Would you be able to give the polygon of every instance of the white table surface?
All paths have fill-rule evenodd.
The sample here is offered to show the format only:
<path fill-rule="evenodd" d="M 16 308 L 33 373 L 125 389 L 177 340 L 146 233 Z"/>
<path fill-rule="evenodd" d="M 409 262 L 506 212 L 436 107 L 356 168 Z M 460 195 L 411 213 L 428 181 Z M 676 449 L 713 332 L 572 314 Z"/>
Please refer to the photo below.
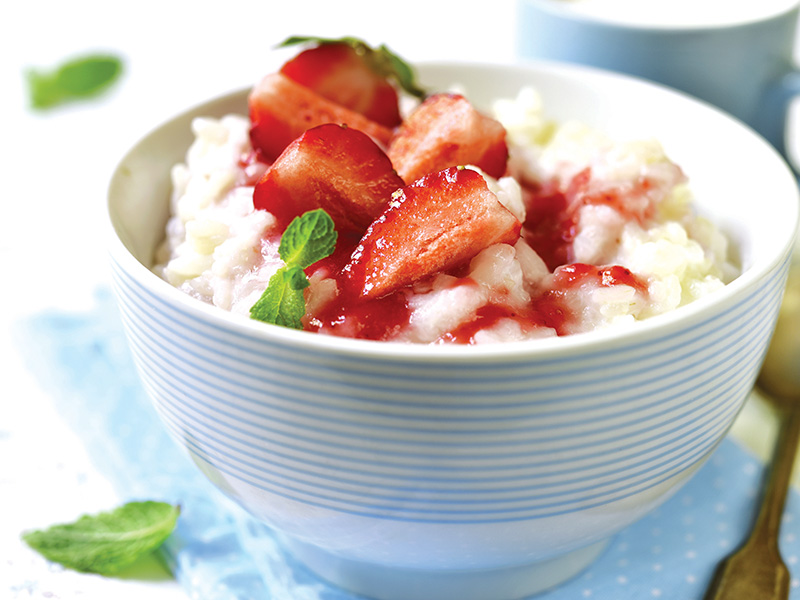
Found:
<path fill-rule="evenodd" d="M 47 598 L 118 599 L 178 600 L 186 595 L 155 562 L 137 577 L 124 580 L 81 574 L 51 565 L 20 542 L 20 531 L 75 519 L 80 514 L 113 508 L 119 501 L 110 485 L 97 473 L 79 441 L 54 412 L 50 398 L 24 368 L 9 335 L 14 321 L 47 308 L 78 309 L 90 306 L 94 289 L 105 284 L 108 277 L 103 239 L 105 191 L 110 173 L 127 148 L 148 130 L 192 104 L 250 84 L 279 66 L 281 55 L 271 48 L 288 35 L 359 36 L 374 44 L 383 43 L 411 61 L 434 60 L 507 61 L 514 59 L 514 0 L 482 3 L 479 15 L 463 4 L 409 0 L 401 4 L 372 2 L 274 2 L 239 0 L 213 3 L 145 0 L 127 5 L 89 0 L 14 2 L 4 8 L 0 26 L 0 107 L 4 122 L 0 195 L 0 371 L 0 598 L 43 599 Z M 45 114 L 28 111 L 24 72 L 28 66 L 51 67 L 67 57 L 102 49 L 123 55 L 127 67 L 122 82 L 104 99 Z"/>

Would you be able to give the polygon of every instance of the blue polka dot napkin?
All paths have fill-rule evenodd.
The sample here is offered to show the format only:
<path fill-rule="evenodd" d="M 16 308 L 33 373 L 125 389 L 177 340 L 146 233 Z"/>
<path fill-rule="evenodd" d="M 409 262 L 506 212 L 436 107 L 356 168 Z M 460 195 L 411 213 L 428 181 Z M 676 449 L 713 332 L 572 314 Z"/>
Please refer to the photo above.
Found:
<path fill-rule="evenodd" d="M 178 527 L 161 551 L 190 598 L 209 600 L 291 599 L 296 600 L 355 600 L 353 596 L 320 580 L 282 551 L 268 529 L 251 519 L 211 487 L 162 426 L 140 386 L 123 336 L 116 307 L 107 289 L 99 291 L 95 308 L 85 314 L 45 313 L 18 323 L 14 333 L 31 369 L 48 389 L 61 416 L 82 438 L 98 469 L 113 483 L 123 499 L 160 499 L 183 505 Z M 763 472 L 762 464 L 733 440 L 725 439 L 708 463 L 669 502 L 617 536 L 599 560 L 580 575 L 558 588 L 536 596 L 537 600 L 615 600 L 661 598 L 672 600 L 701 600 L 717 563 L 742 542 L 753 516 Z M 800 599 L 800 535 L 800 495 L 793 491 L 788 501 L 780 545 L 792 575 L 792 599 Z"/>

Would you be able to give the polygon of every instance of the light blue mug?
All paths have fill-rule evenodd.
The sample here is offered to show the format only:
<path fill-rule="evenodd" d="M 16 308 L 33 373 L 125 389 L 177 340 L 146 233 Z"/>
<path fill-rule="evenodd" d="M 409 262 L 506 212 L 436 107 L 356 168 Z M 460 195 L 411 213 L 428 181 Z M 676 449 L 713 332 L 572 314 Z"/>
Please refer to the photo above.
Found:
<path fill-rule="evenodd" d="M 518 0 L 517 41 L 519 56 L 577 63 L 638 76 L 673 87 L 713 104 L 750 125 L 786 156 L 786 126 L 791 101 L 800 91 L 800 72 L 795 68 L 794 53 L 800 0 L 772 0 L 767 3 L 751 0 L 745 5 L 758 6 L 761 13 L 730 19 L 722 10 L 718 19 L 684 23 L 659 21 L 659 3 L 650 3 L 651 22 L 581 12 L 580 3 L 594 0 Z M 697 0 L 696 9 L 706 0 Z M 661 7 L 667 7 L 670 0 L 665 0 Z M 640 4 L 647 0 L 630 0 Z"/>

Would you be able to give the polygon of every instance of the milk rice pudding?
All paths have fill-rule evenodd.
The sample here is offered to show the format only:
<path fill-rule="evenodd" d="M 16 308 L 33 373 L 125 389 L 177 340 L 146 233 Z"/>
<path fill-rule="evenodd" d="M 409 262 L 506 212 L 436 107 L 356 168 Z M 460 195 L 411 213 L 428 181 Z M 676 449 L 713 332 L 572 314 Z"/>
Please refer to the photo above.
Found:
<path fill-rule="evenodd" d="M 172 171 L 171 217 L 153 269 L 168 282 L 201 301 L 247 317 L 286 261 L 280 250 L 281 237 L 294 217 L 322 207 L 332 218 L 338 235 L 334 251 L 304 269 L 300 326 L 307 331 L 345 337 L 426 344 L 449 343 L 480 344 L 578 334 L 610 327 L 621 328 L 683 306 L 724 286 L 737 274 L 728 257 L 727 240 L 714 224 L 694 214 L 690 182 L 656 140 L 616 140 L 577 121 L 553 123 L 545 118 L 541 98 L 535 89 L 523 88 L 516 97 L 497 99 L 489 115 L 476 110 L 465 95 L 450 91 L 431 93 L 426 99 L 394 101 L 400 114 L 369 118 L 360 128 L 356 122 L 364 114 L 345 104 L 348 127 L 323 123 L 287 136 L 287 126 L 273 129 L 286 137 L 275 149 L 262 128 L 278 119 L 268 94 L 284 85 L 281 97 L 322 92 L 283 73 L 267 76 L 250 94 L 250 116 L 229 115 L 220 119 L 198 118 L 192 124 L 195 141 Z"/>

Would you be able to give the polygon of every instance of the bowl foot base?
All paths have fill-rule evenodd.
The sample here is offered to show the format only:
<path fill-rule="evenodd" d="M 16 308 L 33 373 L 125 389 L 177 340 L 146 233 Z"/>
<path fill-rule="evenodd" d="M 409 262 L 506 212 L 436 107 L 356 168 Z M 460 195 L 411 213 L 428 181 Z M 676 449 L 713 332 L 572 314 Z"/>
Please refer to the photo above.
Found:
<path fill-rule="evenodd" d="M 461 600 L 517 600 L 552 588 L 575 576 L 595 561 L 611 540 L 605 540 L 541 562 L 487 570 L 442 571 L 396 568 L 346 559 L 330 553 L 315 546 L 291 539 L 284 539 L 285 546 L 311 570 L 324 579 L 351 592 L 376 600 L 441 600 L 445 598 L 457 598 Z"/>

